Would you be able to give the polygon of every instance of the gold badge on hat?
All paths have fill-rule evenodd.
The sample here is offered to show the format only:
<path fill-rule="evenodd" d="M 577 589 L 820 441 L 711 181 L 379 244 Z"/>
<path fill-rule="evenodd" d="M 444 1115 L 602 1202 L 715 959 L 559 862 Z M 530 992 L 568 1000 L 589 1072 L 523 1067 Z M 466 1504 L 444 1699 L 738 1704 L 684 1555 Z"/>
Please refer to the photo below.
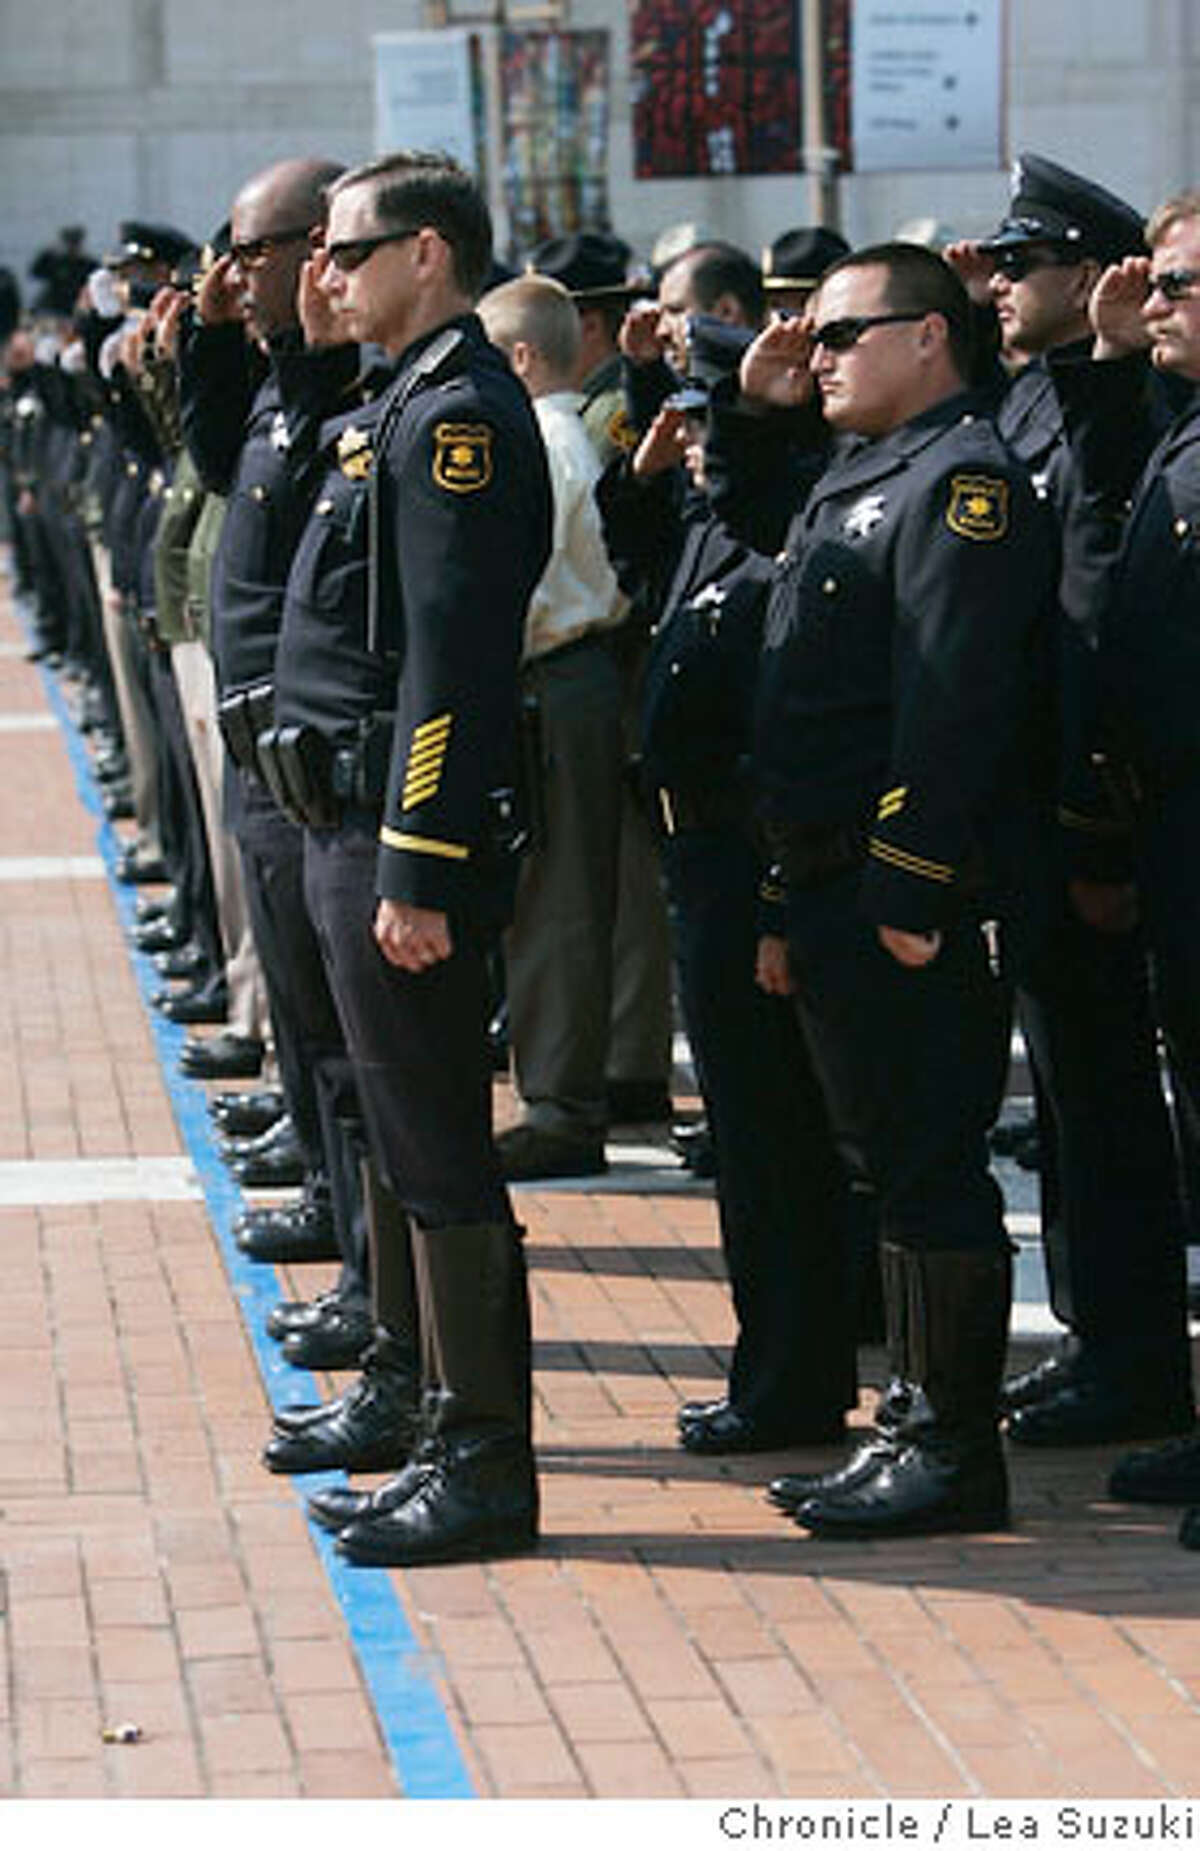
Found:
<path fill-rule="evenodd" d="M 338 440 L 337 451 L 339 465 L 344 476 L 352 480 L 362 480 L 368 476 L 373 460 L 369 434 L 350 425 L 341 434 Z"/>
<path fill-rule="evenodd" d="M 489 426 L 477 424 L 457 424 L 445 422 L 434 427 L 433 479 L 441 487 L 453 493 L 471 493 L 485 488 L 492 479 L 492 431 Z"/>
<path fill-rule="evenodd" d="M 994 541 L 1003 538 L 1008 530 L 1008 507 L 1009 489 L 1006 481 L 986 476 L 955 476 L 951 482 L 950 498 L 945 520 L 952 531 L 964 538 L 980 541 Z"/>

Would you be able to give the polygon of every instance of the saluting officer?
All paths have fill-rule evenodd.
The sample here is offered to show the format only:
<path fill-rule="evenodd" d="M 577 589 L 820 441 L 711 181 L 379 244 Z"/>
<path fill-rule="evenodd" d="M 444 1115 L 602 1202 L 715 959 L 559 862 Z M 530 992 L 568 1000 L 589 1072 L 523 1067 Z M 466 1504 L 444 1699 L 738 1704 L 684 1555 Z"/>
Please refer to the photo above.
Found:
<path fill-rule="evenodd" d="M 826 421 L 846 438 L 791 525 L 767 606 L 753 748 L 760 814 L 786 883 L 787 936 L 761 941 L 760 978 L 771 991 L 793 991 L 850 1173 L 877 1191 L 889 1346 L 913 1394 L 908 1419 L 871 1442 L 849 1469 L 815 1483 L 796 1520 L 819 1534 L 868 1536 L 1001 1527 L 1010 1508 L 996 1415 L 1011 1296 L 1011 1253 L 986 1145 L 1007 1067 L 1007 1010 L 981 927 L 1000 907 L 1005 844 L 1019 841 L 1030 660 L 1052 587 L 1051 535 L 1027 477 L 965 386 L 970 363 L 969 300 L 949 266 L 920 246 L 873 246 L 834 265 L 820 285 L 810 322 L 779 322 L 763 332 L 743 363 L 743 387 L 763 398 L 804 403 L 815 379 Z"/>
<path fill-rule="evenodd" d="M 1068 1343 L 1033 1370 L 1005 1385 L 1009 1438 L 1034 1445 L 1086 1444 L 1165 1433 L 1191 1421 L 1183 1233 L 1174 1148 L 1159 1072 L 1144 936 L 1137 919 L 1128 829 L 1077 750 L 1092 700 L 1097 626 L 1114 544 L 1114 524 L 1086 491 L 1070 451 L 1053 375 L 1086 361 L 1092 344 L 1087 301 L 1105 265 L 1144 251 L 1142 217 L 1104 188 L 1040 156 L 1025 154 L 1016 162 L 1008 211 L 996 231 L 978 246 L 952 246 L 947 256 L 991 296 L 1010 377 L 996 415 L 1001 435 L 1029 470 L 1059 529 L 1060 565 L 1055 697 L 1062 762 L 1043 930 L 1029 962 L 1017 975 L 1019 1010 L 1038 1086 L 1042 1153 L 1042 1230 L 1053 1309 L 1071 1333 Z"/>
<path fill-rule="evenodd" d="M 333 420 L 321 435 L 324 477 L 292 565 L 275 668 L 275 729 L 263 744 L 275 778 L 305 821 L 305 887 L 363 1102 L 372 1161 L 409 1216 L 421 1315 L 421 1450 L 412 1465 L 375 1494 L 325 1492 L 312 1502 L 318 1520 L 341 1531 L 338 1548 L 355 1563 L 407 1563 L 530 1546 L 537 1529 L 537 1492 L 531 1444 L 528 1303 L 522 1248 L 492 1142 L 485 947 L 511 906 L 512 871 L 500 840 L 513 760 L 518 672 L 526 607 L 549 556 L 552 506 L 544 451 L 527 397 L 471 309 L 488 272 L 492 229 L 484 201 L 468 174 L 441 156 L 401 153 L 351 171 L 332 185 L 326 243 L 313 277 L 343 313 L 349 336 L 382 345 L 395 363 L 392 384 L 371 406 Z M 404 1359 L 384 1347 L 323 1419 L 352 1446 L 380 1425 L 404 1461 Z"/>

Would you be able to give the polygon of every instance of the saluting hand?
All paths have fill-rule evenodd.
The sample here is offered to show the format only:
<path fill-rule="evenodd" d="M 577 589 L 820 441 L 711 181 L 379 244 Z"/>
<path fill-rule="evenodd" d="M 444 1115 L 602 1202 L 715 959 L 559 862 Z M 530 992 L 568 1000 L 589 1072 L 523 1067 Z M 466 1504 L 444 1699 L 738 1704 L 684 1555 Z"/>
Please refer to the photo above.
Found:
<path fill-rule="evenodd" d="M 447 918 L 444 913 L 417 907 L 396 900 L 382 899 L 378 902 L 373 928 L 375 940 L 388 962 L 407 971 L 418 974 L 451 957 L 453 947 Z"/>
<path fill-rule="evenodd" d="M 338 305 L 328 292 L 326 284 L 331 268 L 328 257 L 323 247 L 318 246 L 301 267 L 298 281 L 297 310 L 307 346 L 316 348 L 341 344 L 346 338 Z"/>
<path fill-rule="evenodd" d="M 632 306 L 625 317 L 618 334 L 618 341 L 622 354 L 634 364 L 647 364 L 662 358 L 665 348 L 658 332 L 660 310 L 656 302 L 640 300 Z"/>
<path fill-rule="evenodd" d="M 812 352 L 811 326 L 806 319 L 778 317 L 769 322 L 745 351 L 739 369 L 741 391 L 746 398 L 777 407 L 794 408 L 807 403 L 815 389 L 809 364 Z"/>
<path fill-rule="evenodd" d="M 632 474 L 638 481 L 647 481 L 675 466 L 682 460 L 687 443 L 686 420 L 684 412 L 676 407 L 664 406 L 659 411 L 636 449 L 632 464 Z"/>
<path fill-rule="evenodd" d="M 196 293 L 196 307 L 201 322 L 206 325 L 239 322 L 243 319 L 240 291 L 233 275 L 234 259 L 230 253 L 226 253 L 215 261 L 199 280 Z"/>
<path fill-rule="evenodd" d="M 958 275 L 973 303 L 980 307 L 986 305 L 991 299 L 990 283 L 994 270 L 994 260 L 991 253 L 982 250 L 978 242 L 971 240 L 957 240 L 943 248 L 942 257 Z"/>
<path fill-rule="evenodd" d="M 1119 358 L 1150 347 L 1151 338 L 1143 320 L 1142 309 L 1149 295 L 1150 259 L 1143 257 L 1129 257 L 1105 269 L 1095 287 L 1089 302 L 1089 315 L 1096 337 L 1092 356 L 1098 360 Z"/>

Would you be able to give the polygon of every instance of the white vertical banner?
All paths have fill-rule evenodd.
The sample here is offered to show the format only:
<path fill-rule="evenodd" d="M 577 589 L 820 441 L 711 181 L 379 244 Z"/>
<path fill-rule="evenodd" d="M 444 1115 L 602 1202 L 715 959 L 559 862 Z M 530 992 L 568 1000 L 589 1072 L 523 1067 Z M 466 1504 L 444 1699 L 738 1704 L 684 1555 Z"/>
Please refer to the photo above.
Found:
<path fill-rule="evenodd" d="M 890 0 L 853 0 L 851 24 L 851 131 L 855 171 L 995 169 L 1003 165 L 1004 0 L 926 0 L 923 5 Z"/>
<path fill-rule="evenodd" d="M 466 30 L 383 33 L 373 36 L 375 59 L 375 148 L 377 153 L 406 148 L 445 152 L 474 173 L 479 168 L 473 105 L 470 35 Z"/>

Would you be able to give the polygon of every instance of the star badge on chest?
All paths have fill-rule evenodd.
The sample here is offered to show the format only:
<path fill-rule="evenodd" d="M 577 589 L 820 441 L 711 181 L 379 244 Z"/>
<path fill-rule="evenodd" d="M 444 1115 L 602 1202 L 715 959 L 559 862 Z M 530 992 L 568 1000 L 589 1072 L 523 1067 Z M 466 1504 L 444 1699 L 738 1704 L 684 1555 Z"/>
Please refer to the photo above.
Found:
<path fill-rule="evenodd" d="M 884 518 L 885 499 L 882 494 L 875 493 L 862 496 L 850 510 L 843 523 L 843 530 L 850 537 L 866 538 Z"/>
<path fill-rule="evenodd" d="M 292 440 L 285 413 L 281 410 L 275 414 L 270 433 L 270 441 L 273 448 L 278 452 L 283 453 L 290 449 Z"/>

